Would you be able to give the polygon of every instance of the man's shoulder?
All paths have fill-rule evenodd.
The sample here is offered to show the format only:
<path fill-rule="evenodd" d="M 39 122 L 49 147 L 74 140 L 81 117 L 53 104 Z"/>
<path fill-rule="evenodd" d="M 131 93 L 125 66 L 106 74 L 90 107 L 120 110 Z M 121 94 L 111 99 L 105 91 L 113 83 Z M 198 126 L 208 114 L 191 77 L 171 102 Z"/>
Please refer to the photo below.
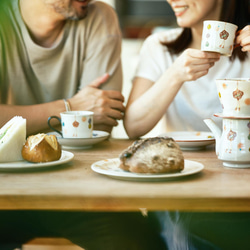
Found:
<path fill-rule="evenodd" d="M 120 35 L 119 27 L 119 23 L 117 15 L 113 7 L 103 2 L 97 1 L 95 1 L 90 3 L 87 17 L 77 23 L 78 28 L 82 29 L 85 31 L 89 34 L 97 34 L 97 32 L 99 37 L 103 35 L 107 36 L 108 35 Z"/>
<path fill-rule="evenodd" d="M 102 16 L 109 15 L 116 15 L 115 11 L 112 6 L 111 6 L 108 4 L 104 2 L 98 1 L 93 1 L 95 2 L 91 2 L 89 6 L 89 11 L 90 15 L 93 13 L 98 14 Z"/>
<path fill-rule="evenodd" d="M 96 8 L 100 8 L 113 9 L 113 7 L 107 3 L 102 1 L 91 1 L 89 5 L 90 6 L 95 6 Z"/>

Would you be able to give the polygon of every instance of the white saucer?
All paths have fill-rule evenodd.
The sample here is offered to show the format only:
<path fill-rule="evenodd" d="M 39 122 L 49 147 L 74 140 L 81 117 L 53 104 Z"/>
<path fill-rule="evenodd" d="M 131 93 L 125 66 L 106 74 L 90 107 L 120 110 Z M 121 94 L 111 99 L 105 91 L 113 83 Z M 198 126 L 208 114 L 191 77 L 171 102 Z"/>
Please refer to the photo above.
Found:
<path fill-rule="evenodd" d="M 96 162 L 92 164 L 91 169 L 95 172 L 101 174 L 106 175 L 112 178 L 123 180 L 140 181 L 160 181 L 169 179 L 174 178 L 181 177 L 194 174 L 199 172 L 203 170 L 204 166 L 204 165 L 198 162 L 193 161 L 185 160 L 185 163 L 184 170 L 178 173 L 172 173 L 150 174 L 144 174 L 128 172 L 123 170 L 119 168 L 120 161 L 119 158 L 112 158 L 114 159 L 109 159 Z"/>
<path fill-rule="evenodd" d="M 203 149 L 207 146 L 215 143 L 215 139 L 212 133 L 211 132 L 191 131 L 178 131 L 174 132 L 170 132 L 159 135 L 160 136 L 165 136 L 172 137 L 179 145 L 181 149 L 182 150 L 186 150 L 188 151 L 193 150 L 199 150 Z"/>
<path fill-rule="evenodd" d="M 215 113 L 214 116 L 217 117 L 231 119 L 250 119 L 250 116 L 231 116 L 225 115 L 222 113 Z"/>
<path fill-rule="evenodd" d="M 244 168 L 242 169 L 246 168 L 250 168 L 250 161 L 248 162 L 232 161 L 223 161 L 223 166 L 231 168 Z"/>
<path fill-rule="evenodd" d="M 94 130 L 93 133 L 93 137 L 91 138 L 62 138 L 62 136 L 55 132 L 47 133 L 56 135 L 57 138 L 63 149 L 84 149 L 92 147 L 93 145 L 102 141 L 108 138 L 110 134 L 107 132 Z"/>
<path fill-rule="evenodd" d="M 29 170 L 40 169 L 64 164 L 70 161 L 74 158 L 74 154 L 70 152 L 62 150 L 62 154 L 60 159 L 56 161 L 46 162 L 38 163 L 34 163 L 28 162 L 24 160 L 22 161 L 14 162 L 0 163 L 0 171 L 12 171 Z"/>

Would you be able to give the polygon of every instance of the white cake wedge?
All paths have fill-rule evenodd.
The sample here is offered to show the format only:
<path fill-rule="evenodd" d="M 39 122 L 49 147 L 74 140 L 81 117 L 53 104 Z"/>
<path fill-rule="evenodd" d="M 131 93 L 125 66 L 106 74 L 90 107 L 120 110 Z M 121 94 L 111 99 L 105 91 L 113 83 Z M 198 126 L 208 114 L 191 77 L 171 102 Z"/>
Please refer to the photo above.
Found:
<path fill-rule="evenodd" d="M 0 161 L 1 163 L 6 162 L 13 162 L 23 160 L 21 152 L 23 146 L 26 140 L 26 119 L 25 119 L 20 116 L 15 116 L 4 125 L 0 130 Z"/>

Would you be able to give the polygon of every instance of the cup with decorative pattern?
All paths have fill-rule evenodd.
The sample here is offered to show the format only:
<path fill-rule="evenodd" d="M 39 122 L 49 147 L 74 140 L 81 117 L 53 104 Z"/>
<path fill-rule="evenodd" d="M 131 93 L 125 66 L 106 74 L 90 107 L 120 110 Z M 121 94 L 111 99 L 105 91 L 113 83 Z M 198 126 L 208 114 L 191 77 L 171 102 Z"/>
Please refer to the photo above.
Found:
<path fill-rule="evenodd" d="M 230 23 L 218 21 L 217 21 L 208 20 L 203 22 L 203 30 L 202 35 L 201 50 L 204 51 L 217 52 L 223 55 L 227 56 L 231 56 L 234 48 L 236 33 L 238 26 Z"/>
<path fill-rule="evenodd" d="M 224 115 L 234 117 L 249 117 L 250 119 L 250 78 L 233 78 L 231 79 L 216 79 L 216 84 L 219 97 L 222 106 L 223 114 Z"/>
<path fill-rule="evenodd" d="M 242 168 L 250 168 L 250 118 L 235 118 L 237 117 L 232 118 L 221 114 L 216 114 L 214 115 L 223 119 L 222 129 L 211 119 L 205 119 L 204 121 L 210 129 L 214 135 L 216 140 L 216 153 L 219 159 L 223 161 L 223 165 L 227 167 Z"/>
<path fill-rule="evenodd" d="M 58 133 L 64 138 L 90 138 L 92 137 L 93 127 L 93 117 L 94 113 L 90 111 L 67 111 L 65 112 L 60 113 L 60 117 L 56 116 L 52 116 L 48 118 L 48 124 L 50 128 Z M 62 130 L 63 131 L 60 131 L 51 124 L 51 119 L 56 119 L 60 122 Z"/>

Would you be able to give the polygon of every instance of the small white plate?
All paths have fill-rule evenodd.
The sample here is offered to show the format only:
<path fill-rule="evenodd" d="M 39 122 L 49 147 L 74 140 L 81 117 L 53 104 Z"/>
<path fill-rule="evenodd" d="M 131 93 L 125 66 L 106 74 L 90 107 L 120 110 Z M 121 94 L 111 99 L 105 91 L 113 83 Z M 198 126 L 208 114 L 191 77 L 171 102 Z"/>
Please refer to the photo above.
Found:
<path fill-rule="evenodd" d="M 109 159 L 96 162 L 95 163 L 91 165 L 91 169 L 95 172 L 101 174 L 106 175 L 112 178 L 123 180 L 142 181 L 160 181 L 178 177 L 181 177 L 194 174 L 199 172 L 203 170 L 204 166 L 204 165 L 198 162 L 187 160 L 185 160 L 184 165 L 185 163 L 184 168 L 185 169 L 180 172 L 176 173 L 170 173 L 152 174 L 134 173 L 122 170 L 119 166 L 120 162 L 119 158 L 112 158 L 114 159 Z"/>
<path fill-rule="evenodd" d="M 210 132 L 190 131 L 178 131 L 174 132 L 171 132 L 162 134 L 159 136 L 165 136 L 172 137 L 179 145 L 182 151 L 183 150 L 188 150 L 186 151 L 193 150 L 199 150 L 203 149 L 207 146 L 215 143 L 215 139 L 212 133 Z"/>
<path fill-rule="evenodd" d="M 32 163 L 24 160 L 22 161 L 14 162 L 0 163 L 0 171 L 11 171 L 30 170 L 28 169 L 32 170 L 42 168 L 50 167 L 67 163 L 73 159 L 74 158 L 74 154 L 70 152 L 62 150 L 62 154 L 60 159 L 56 161 L 47 162 L 37 163 Z"/>
<path fill-rule="evenodd" d="M 63 149 L 84 149 L 92 147 L 93 145 L 102 141 L 108 138 L 110 134 L 107 132 L 94 130 L 93 133 L 93 137 L 91 138 L 62 138 L 62 136 L 55 132 L 47 133 L 56 135 L 57 138 Z"/>

